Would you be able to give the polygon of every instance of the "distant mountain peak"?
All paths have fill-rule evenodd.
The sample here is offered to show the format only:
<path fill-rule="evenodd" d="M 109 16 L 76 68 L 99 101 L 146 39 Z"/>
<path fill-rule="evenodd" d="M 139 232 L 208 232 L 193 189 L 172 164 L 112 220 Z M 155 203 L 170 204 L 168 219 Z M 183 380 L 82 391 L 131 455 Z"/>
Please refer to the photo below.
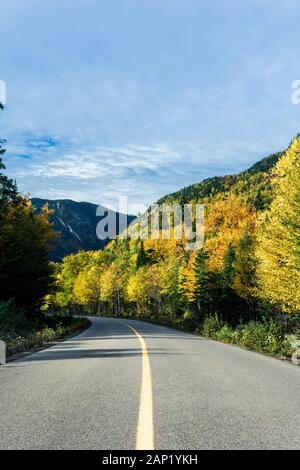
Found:
<path fill-rule="evenodd" d="M 51 217 L 55 230 L 61 234 L 56 242 L 53 250 L 50 255 L 53 261 L 59 261 L 64 257 L 68 255 L 82 250 L 89 251 L 98 250 L 104 247 L 110 240 L 99 240 L 96 234 L 96 227 L 101 218 L 95 214 L 99 205 L 87 202 L 79 202 L 68 199 L 60 199 L 54 200 L 38 198 L 32 198 L 31 200 L 38 213 L 44 205 L 48 204 L 49 208 L 54 211 Z M 136 217 L 132 215 L 128 215 L 127 220 L 129 225 Z M 105 212 L 109 210 L 105 206 L 101 206 Z M 116 212 L 117 222 L 120 214 Z"/>

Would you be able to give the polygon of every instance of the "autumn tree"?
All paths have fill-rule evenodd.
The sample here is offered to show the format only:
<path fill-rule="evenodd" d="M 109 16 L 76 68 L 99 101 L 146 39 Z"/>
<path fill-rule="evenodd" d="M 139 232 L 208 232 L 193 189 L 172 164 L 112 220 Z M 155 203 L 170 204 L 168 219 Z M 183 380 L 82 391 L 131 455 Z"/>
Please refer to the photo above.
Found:
<path fill-rule="evenodd" d="M 152 313 L 158 315 L 162 313 L 162 296 L 161 281 L 162 275 L 161 266 L 157 265 L 145 266 L 142 267 L 129 277 L 127 287 L 127 299 L 136 305 L 139 315 L 144 316 L 148 316 Z"/>
<path fill-rule="evenodd" d="M 105 303 L 108 309 L 109 313 L 116 315 L 120 315 L 123 310 L 124 302 L 125 291 L 127 283 L 127 279 L 128 273 L 127 274 L 126 264 L 118 259 L 113 262 L 107 266 L 107 267 L 101 274 L 100 280 L 101 286 L 101 290 L 100 297 L 101 301 Z"/>
<path fill-rule="evenodd" d="M 196 283 L 197 277 L 195 269 L 195 262 L 197 254 L 197 251 L 192 251 L 187 260 L 186 257 L 183 261 L 179 271 L 179 288 L 182 299 L 186 301 L 187 305 L 192 304 L 196 302 Z"/>
<path fill-rule="evenodd" d="M 228 250 L 229 246 L 236 248 L 246 233 L 252 234 L 255 230 L 256 212 L 254 208 L 249 204 L 243 203 L 240 197 L 234 194 L 230 194 L 225 198 L 217 201 L 209 207 L 205 220 L 205 230 L 206 236 L 205 245 L 205 249 L 208 255 L 208 266 L 211 271 L 222 271 L 224 267 L 224 262 L 225 256 Z"/>
<path fill-rule="evenodd" d="M 273 304 L 278 304 L 287 313 L 300 310 L 300 137 L 297 137 L 278 163 L 275 169 L 273 182 L 275 191 L 275 196 L 269 210 L 261 217 L 260 222 L 257 247 L 259 288 L 259 294 Z"/>
<path fill-rule="evenodd" d="M 126 297 L 128 302 L 132 303 L 136 307 L 138 315 L 141 316 L 145 316 L 150 315 L 149 306 L 149 300 L 147 296 L 147 292 L 145 283 L 147 278 L 146 267 L 142 267 L 137 271 L 130 276 L 128 280 L 127 287 Z"/>
<path fill-rule="evenodd" d="M 89 266 L 80 271 L 80 272 L 75 279 L 73 287 L 74 302 L 80 305 L 88 311 L 87 312 L 101 314 L 101 275 L 102 271 L 101 267 L 97 266 Z"/>
<path fill-rule="evenodd" d="M 86 252 L 82 251 L 65 257 L 58 270 L 56 283 L 57 287 L 57 292 L 53 303 L 62 308 L 72 309 L 77 304 L 76 299 L 74 295 L 74 285 L 78 276 L 84 270 L 90 265 L 92 252 Z"/>
<path fill-rule="evenodd" d="M 161 291 L 164 313 L 171 316 L 178 316 L 179 313 L 181 300 L 180 301 L 179 282 L 179 273 L 181 261 L 177 256 L 170 256 L 165 262 L 161 268 Z"/>

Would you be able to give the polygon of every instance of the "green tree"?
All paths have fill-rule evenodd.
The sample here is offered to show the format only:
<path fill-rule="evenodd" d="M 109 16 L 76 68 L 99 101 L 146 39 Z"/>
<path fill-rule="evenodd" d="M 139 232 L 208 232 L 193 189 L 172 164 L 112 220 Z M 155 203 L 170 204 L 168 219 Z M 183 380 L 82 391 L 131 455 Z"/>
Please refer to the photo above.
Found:
<path fill-rule="evenodd" d="M 143 240 L 140 240 L 137 247 L 137 254 L 136 263 L 136 267 L 139 268 L 147 263 L 147 256 L 145 252 Z"/>
<path fill-rule="evenodd" d="M 235 276 L 232 285 L 233 290 L 238 296 L 246 301 L 249 311 L 250 319 L 255 319 L 255 312 L 257 301 L 256 291 L 257 285 L 257 275 L 256 271 L 257 267 L 257 261 L 255 251 L 255 245 L 256 241 L 255 238 L 248 233 L 245 233 L 244 237 L 242 238 L 236 251 L 235 268 Z"/>
<path fill-rule="evenodd" d="M 0 211 L 2 207 L 2 209 L 5 202 L 14 201 L 15 203 L 18 199 L 18 194 L 16 184 L 10 179 L 5 175 L 1 172 L 5 169 L 5 165 L 3 162 L 3 156 L 6 151 L 3 147 L 3 144 L 6 142 L 2 139 L 0 139 Z"/>
<path fill-rule="evenodd" d="M 207 264 L 207 255 L 202 247 L 198 252 L 195 261 L 194 265 L 195 275 L 195 294 L 197 305 L 201 320 L 209 313 L 210 305 L 209 282 L 210 284 L 209 274 L 207 271 L 206 262 Z"/>

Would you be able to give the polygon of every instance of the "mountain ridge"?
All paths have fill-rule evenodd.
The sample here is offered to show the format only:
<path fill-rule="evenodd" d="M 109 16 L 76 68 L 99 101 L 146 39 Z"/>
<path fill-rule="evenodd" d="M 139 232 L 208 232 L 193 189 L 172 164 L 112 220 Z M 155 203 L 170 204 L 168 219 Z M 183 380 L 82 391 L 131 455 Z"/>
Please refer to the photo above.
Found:
<path fill-rule="evenodd" d="M 211 202 L 216 198 L 226 194 L 230 191 L 240 194 L 244 201 L 252 204 L 258 210 L 268 207 L 272 198 L 272 187 L 269 183 L 268 174 L 285 152 L 281 151 L 263 158 L 255 163 L 247 169 L 235 174 L 207 178 L 197 183 L 185 187 L 173 193 L 171 193 L 159 199 L 157 204 L 170 203 L 175 201 L 181 204 L 189 203 L 192 200 L 203 203 L 207 202 Z"/>
<path fill-rule="evenodd" d="M 54 247 L 50 254 L 51 261 L 61 261 L 63 257 L 82 250 L 87 251 L 92 251 L 102 249 L 111 240 L 101 240 L 97 237 L 96 230 L 97 225 L 102 217 L 96 215 L 97 208 L 102 207 L 104 215 L 109 209 L 104 206 L 98 205 L 88 202 L 83 201 L 79 202 L 68 199 L 58 199 L 54 200 L 39 198 L 33 198 L 30 200 L 38 213 L 46 203 L 53 212 L 50 218 L 55 230 L 60 234 L 59 238 L 54 242 Z M 127 215 L 127 224 L 131 223 L 136 217 L 132 215 Z M 117 234 L 118 230 L 119 213 L 115 212 L 117 220 Z"/>

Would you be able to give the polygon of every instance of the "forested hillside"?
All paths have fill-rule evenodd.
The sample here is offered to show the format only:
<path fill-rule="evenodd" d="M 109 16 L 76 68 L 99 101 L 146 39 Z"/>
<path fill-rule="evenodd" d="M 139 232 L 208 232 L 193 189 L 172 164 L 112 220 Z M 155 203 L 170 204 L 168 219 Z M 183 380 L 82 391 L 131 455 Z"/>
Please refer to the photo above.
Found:
<path fill-rule="evenodd" d="M 300 138 L 297 137 L 286 152 L 272 155 L 262 160 L 244 172 L 237 175 L 211 178 L 163 198 L 158 202 L 205 202 L 205 240 L 203 248 L 197 251 L 189 251 L 181 240 L 114 240 L 102 251 L 76 254 L 65 258 L 62 264 L 57 266 L 57 294 L 48 301 L 56 306 L 87 311 L 100 314 L 125 315 L 153 318 L 159 321 L 171 321 L 193 330 L 201 328 L 210 320 L 219 330 L 229 328 L 228 341 L 235 341 L 231 329 L 253 320 L 258 321 L 266 317 L 271 319 L 284 312 L 292 316 L 300 310 L 300 253 L 299 249 L 300 231 L 300 156 Z"/>
<path fill-rule="evenodd" d="M 233 175 L 209 178 L 185 188 L 179 191 L 161 198 L 158 203 L 166 203 L 176 201 L 182 204 L 188 203 L 194 201 L 206 203 L 210 203 L 229 192 L 239 195 L 242 201 L 250 204 L 258 210 L 266 208 L 270 205 L 273 193 L 272 186 L 270 178 L 272 169 L 283 154 L 282 151 L 262 159 L 247 170 L 241 173 Z"/>

